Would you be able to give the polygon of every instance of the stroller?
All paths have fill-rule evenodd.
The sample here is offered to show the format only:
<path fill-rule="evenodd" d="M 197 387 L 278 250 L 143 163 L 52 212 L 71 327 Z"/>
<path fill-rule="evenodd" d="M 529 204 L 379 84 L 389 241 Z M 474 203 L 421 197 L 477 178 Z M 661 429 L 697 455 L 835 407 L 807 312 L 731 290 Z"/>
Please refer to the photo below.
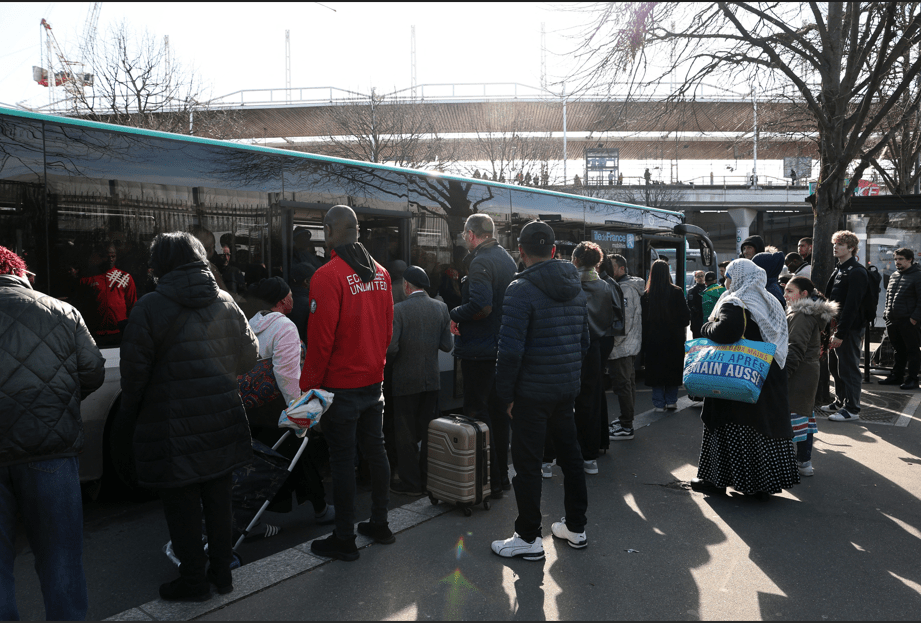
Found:
<path fill-rule="evenodd" d="M 257 440 L 252 440 L 253 462 L 236 469 L 232 475 L 232 526 L 234 543 L 231 570 L 244 564 L 237 550 L 258 523 L 261 517 L 298 463 L 308 444 L 308 431 L 319 422 L 320 417 L 329 407 L 333 399 L 333 394 L 320 390 L 310 390 L 291 403 L 287 410 L 283 411 L 279 419 L 279 428 L 289 428 L 271 448 Z M 293 432 L 303 439 L 294 457 L 290 461 L 276 451 Z M 173 551 L 171 540 L 163 548 L 163 553 L 178 567 L 181 563 Z M 207 553 L 208 546 L 203 524 L 203 547 Z"/>

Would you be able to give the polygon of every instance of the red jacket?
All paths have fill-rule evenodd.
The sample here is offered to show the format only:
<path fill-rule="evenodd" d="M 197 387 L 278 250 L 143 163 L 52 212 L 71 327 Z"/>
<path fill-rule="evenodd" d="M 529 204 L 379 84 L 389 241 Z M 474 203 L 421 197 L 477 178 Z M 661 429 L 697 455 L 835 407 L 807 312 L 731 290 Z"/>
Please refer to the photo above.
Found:
<path fill-rule="evenodd" d="M 332 250 L 330 261 L 315 272 L 310 282 L 310 316 L 308 327 L 307 351 L 300 381 L 301 391 L 323 387 L 333 389 L 354 389 L 382 382 L 387 349 L 390 343 L 393 329 L 393 305 L 390 274 L 375 261 L 376 277 L 369 283 L 362 283 L 355 271 Z"/>

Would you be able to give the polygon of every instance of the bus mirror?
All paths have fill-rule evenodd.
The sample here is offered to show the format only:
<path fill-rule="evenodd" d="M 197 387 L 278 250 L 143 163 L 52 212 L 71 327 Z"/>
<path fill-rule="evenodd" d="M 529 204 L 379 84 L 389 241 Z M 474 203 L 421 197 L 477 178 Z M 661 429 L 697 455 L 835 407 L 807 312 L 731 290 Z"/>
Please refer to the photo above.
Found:
<path fill-rule="evenodd" d="M 713 255 L 712 251 L 703 241 L 699 241 L 699 245 L 701 254 L 702 263 L 706 266 L 712 266 Z"/>

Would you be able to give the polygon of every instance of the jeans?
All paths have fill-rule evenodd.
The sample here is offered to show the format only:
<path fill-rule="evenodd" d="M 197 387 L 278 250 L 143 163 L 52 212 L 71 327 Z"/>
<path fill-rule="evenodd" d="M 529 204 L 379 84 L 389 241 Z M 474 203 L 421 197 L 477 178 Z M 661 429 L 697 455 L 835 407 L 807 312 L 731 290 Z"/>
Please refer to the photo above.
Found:
<path fill-rule="evenodd" d="M 620 410 L 619 422 L 623 428 L 632 428 L 635 415 L 635 395 L 636 389 L 635 366 L 635 356 L 630 356 L 610 360 L 610 370 L 612 378 L 612 389 L 618 398 Z"/>
<path fill-rule="evenodd" d="M 20 620 L 15 599 L 14 571 L 16 515 L 21 512 L 27 537 L 35 559 L 35 567 L 41 586 L 47 620 L 85 620 L 88 606 L 88 598 L 82 558 L 83 552 L 83 519 L 78 458 L 70 457 L 24 463 L 0 468 L 0 620 Z"/>
<path fill-rule="evenodd" d="M 579 441 L 584 461 L 596 460 L 600 453 L 600 440 L 602 427 L 598 419 L 602 417 L 601 409 L 602 387 L 602 368 L 600 339 L 591 340 L 589 348 L 583 360 L 581 370 L 581 383 L 580 392 L 575 402 L 575 420 Z"/>
<path fill-rule="evenodd" d="M 652 388 L 652 401 L 655 408 L 664 408 L 669 404 L 673 404 L 677 403 L 678 395 L 678 386 L 656 386 Z"/>
<path fill-rule="evenodd" d="M 335 536 L 348 541 L 354 538 L 356 478 L 355 467 L 356 444 L 360 447 L 362 455 L 369 465 L 372 489 L 371 521 L 375 523 L 386 523 L 389 500 L 390 467 L 387 457 L 382 429 L 383 411 L 382 385 L 378 383 L 366 387 L 351 389 L 323 388 L 334 393 L 335 397 L 330 407 L 321 420 L 321 427 L 329 448 L 336 519 Z"/>
<path fill-rule="evenodd" d="M 490 481 L 492 490 L 501 489 L 502 485 L 508 478 L 509 420 L 507 413 L 507 407 L 498 397 L 495 386 L 495 360 L 461 360 L 464 395 L 464 413 L 487 424 L 490 431 L 491 457 L 491 468 Z"/>
<path fill-rule="evenodd" d="M 420 491 L 424 490 L 426 484 L 428 428 L 429 423 L 438 416 L 437 408 L 439 391 L 435 390 L 414 394 L 394 397 L 396 439 L 398 460 L 398 473 L 401 481 Z M 421 452 L 418 446 L 421 441 Z"/>
<path fill-rule="evenodd" d="M 541 465 L 547 437 L 552 438 L 557 461 L 564 474 L 564 505 L 567 528 L 576 533 L 583 532 L 586 524 L 587 492 L 582 454 L 578 441 L 574 417 L 574 402 L 572 398 L 556 401 L 535 401 L 516 395 L 511 423 L 513 431 L 511 451 L 516 474 L 513 480 L 514 489 L 519 515 L 515 522 L 515 530 L 526 542 L 541 537 L 542 514 L 540 508 L 542 482 Z"/>
<path fill-rule="evenodd" d="M 908 317 L 894 320 L 886 320 L 887 332 L 895 352 L 895 359 L 892 373 L 893 377 L 906 380 L 917 380 L 921 363 L 921 336 L 918 325 L 913 325 Z M 907 375 L 905 369 L 907 363 Z"/>
<path fill-rule="evenodd" d="M 196 484 L 160 490 L 165 515 L 175 554 L 181 562 L 180 576 L 189 585 L 202 586 L 207 584 L 206 566 L 209 561 L 214 580 L 219 585 L 230 584 L 232 580 L 230 568 L 232 560 L 232 473 L 212 480 Z M 202 542 L 202 513 L 205 519 L 205 527 L 208 539 L 208 551 L 206 555 Z"/>
<path fill-rule="evenodd" d="M 860 354 L 862 341 L 866 326 L 861 326 L 859 330 L 853 329 L 846 334 L 841 345 L 837 348 L 829 350 L 828 363 L 831 374 L 835 381 L 835 390 L 836 402 L 840 404 L 850 413 L 855 414 L 859 413 L 862 378 L 860 367 Z"/>
<path fill-rule="evenodd" d="M 814 437 L 814 433 L 808 433 L 805 441 L 800 442 L 796 442 L 796 460 L 801 463 L 805 463 L 811 461 L 811 459 Z"/>

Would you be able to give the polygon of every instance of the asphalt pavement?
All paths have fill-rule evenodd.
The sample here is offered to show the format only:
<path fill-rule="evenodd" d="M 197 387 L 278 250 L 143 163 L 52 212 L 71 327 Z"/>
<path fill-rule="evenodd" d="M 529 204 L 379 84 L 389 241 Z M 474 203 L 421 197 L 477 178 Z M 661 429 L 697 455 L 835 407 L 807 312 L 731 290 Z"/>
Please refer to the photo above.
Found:
<path fill-rule="evenodd" d="M 697 409 L 683 396 L 678 413 L 644 413 L 635 440 L 612 442 L 612 449 L 599 460 L 600 474 L 589 477 L 588 548 L 576 551 L 549 536 L 549 525 L 563 514 L 561 472 L 544 481 L 543 502 L 546 561 L 505 560 L 490 553 L 490 541 L 511 536 L 516 510 L 512 494 L 468 518 L 442 505 L 432 507 L 427 499 L 394 499 L 391 522 L 400 531 L 393 545 L 364 544 L 359 562 L 324 561 L 309 554 L 309 540 L 330 532 L 292 514 L 277 517 L 308 525 L 289 529 L 261 557 L 250 544 L 251 562 L 235 572 L 235 591 L 202 604 L 166 604 L 154 599 L 157 584 L 176 574 L 158 548 L 168 538 L 157 501 L 138 505 L 108 519 L 105 528 L 94 531 L 88 511 L 87 560 L 92 619 L 115 615 L 124 619 L 367 619 L 390 620 L 425 619 L 813 619 L 916 619 L 921 601 L 921 426 L 915 419 L 921 393 L 890 393 L 868 385 L 876 397 L 867 421 L 846 424 L 820 420 L 813 460 L 816 475 L 783 494 L 763 501 L 742 496 L 711 497 L 688 490 L 687 482 L 695 476 L 702 427 Z M 22 618 L 42 618 L 40 599 L 34 587 L 20 603 Z M 27 552 L 17 560 L 18 595 L 34 576 Z M 640 392 L 640 408 L 649 409 L 649 392 Z M 115 566 L 120 573 L 103 574 L 106 564 Z"/>

